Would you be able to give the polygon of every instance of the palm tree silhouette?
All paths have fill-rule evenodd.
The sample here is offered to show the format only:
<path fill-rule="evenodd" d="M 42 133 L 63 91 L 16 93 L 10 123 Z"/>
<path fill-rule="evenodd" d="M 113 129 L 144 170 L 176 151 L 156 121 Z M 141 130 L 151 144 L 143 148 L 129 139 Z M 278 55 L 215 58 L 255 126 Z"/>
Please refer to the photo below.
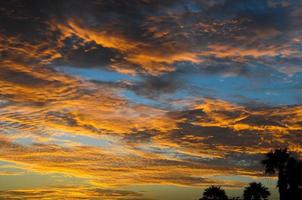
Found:
<path fill-rule="evenodd" d="M 302 195 L 302 162 L 294 158 L 290 157 L 287 163 L 286 170 L 287 179 L 288 185 L 288 199 L 295 199 L 295 197 L 301 197 Z"/>
<path fill-rule="evenodd" d="M 253 182 L 249 184 L 249 186 L 244 189 L 244 193 L 243 196 L 244 200 L 267 200 L 267 199 L 270 195 L 268 188 L 267 188 L 260 183 Z"/>
<path fill-rule="evenodd" d="M 266 154 L 266 158 L 262 162 L 265 166 L 265 173 L 273 175 L 277 172 L 278 172 L 278 182 L 277 186 L 279 191 L 280 196 L 280 200 L 286 200 L 287 192 L 287 180 L 286 173 L 285 169 L 290 155 L 289 154 L 286 148 L 284 149 L 277 149 L 273 151 Z"/>
<path fill-rule="evenodd" d="M 203 197 L 199 199 L 202 200 L 228 200 L 228 198 L 224 190 L 219 187 L 213 186 L 208 187 L 210 188 L 205 189 L 204 194 L 203 192 Z"/>

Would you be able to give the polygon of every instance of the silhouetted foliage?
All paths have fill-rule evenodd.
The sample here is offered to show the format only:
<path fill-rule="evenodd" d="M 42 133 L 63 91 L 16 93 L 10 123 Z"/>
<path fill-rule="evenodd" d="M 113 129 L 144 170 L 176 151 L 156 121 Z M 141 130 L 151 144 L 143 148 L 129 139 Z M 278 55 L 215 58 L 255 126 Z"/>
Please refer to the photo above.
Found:
<path fill-rule="evenodd" d="M 244 193 L 243 196 L 244 200 L 267 200 L 270 195 L 268 188 L 267 188 L 260 183 L 253 182 L 249 184 L 249 186 L 244 189 Z"/>
<path fill-rule="evenodd" d="M 302 162 L 297 160 L 294 158 L 290 157 L 287 164 L 286 168 L 287 186 L 287 193 L 288 199 L 298 199 L 295 197 L 299 197 L 302 198 Z"/>
<path fill-rule="evenodd" d="M 286 149 L 276 149 L 266 154 L 266 156 L 262 163 L 265 167 L 265 173 L 272 175 L 278 174 L 278 179 L 277 185 L 279 192 L 280 196 L 280 200 L 298 200 L 302 199 L 302 161 L 297 159 L 293 157 L 291 153 Z M 249 186 L 245 187 L 243 195 L 243 200 L 267 200 L 270 195 L 268 188 L 259 183 L 254 182 L 249 184 Z M 219 187 L 215 186 L 211 186 L 204 190 L 203 197 L 198 200 L 240 200 L 240 197 L 236 197 L 228 198 L 224 190 Z"/>
<path fill-rule="evenodd" d="M 202 200 L 228 200 L 228 198 L 224 190 L 219 187 L 215 186 L 210 186 L 209 188 L 205 189 L 204 194 L 203 192 L 203 197 L 199 199 Z"/>
<path fill-rule="evenodd" d="M 266 154 L 266 158 L 262 162 L 265 166 L 265 172 L 268 174 L 276 174 L 278 171 L 278 182 L 277 186 L 279 190 L 280 200 L 296 199 L 302 196 L 302 162 L 292 157 L 290 153 L 285 149 L 277 149 L 274 151 Z"/>
<path fill-rule="evenodd" d="M 280 200 L 286 200 L 287 187 L 287 183 L 285 171 L 288 159 L 289 159 L 290 155 L 287 150 L 288 149 L 276 149 L 275 151 L 267 153 L 266 156 L 266 160 L 265 158 L 262 162 L 265 166 L 265 172 L 272 175 L 278 172 L 278 182 L 277 186 L 279 190 L 280 198 Z"/>

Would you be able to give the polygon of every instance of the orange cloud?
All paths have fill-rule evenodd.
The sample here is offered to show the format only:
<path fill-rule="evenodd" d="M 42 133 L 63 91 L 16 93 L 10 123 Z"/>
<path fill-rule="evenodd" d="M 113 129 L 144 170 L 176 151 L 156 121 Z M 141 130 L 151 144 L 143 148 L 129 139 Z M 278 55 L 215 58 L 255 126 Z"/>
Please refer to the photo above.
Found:
<path fill-rule="evenodd" d="M 162 131 L 167 131 L 175 128 L 177 122 L 171 122 L 166 115 L 167 111 L 146 106 L 133 104 L 124 99 L 119 95 L 119 91 L 109 86 L 102 86 L 84 81 L 75 79 L 48 69 L 42 68 L 34 69 L 30 67 L 6 61 L 1 64 L 2 72 L 2 77 L 0 81 L 0 92 L 6 99 L 8 103 L 2 111 L 0 118 L 4 123 L 7 130 L 18 128 L 17 132 L 41 132 L 54 133 L 58 131 L 63 131 L 71 133 L 94 135 L 108 133 L 113 133 L 118 134 L 131 132 L 132 130 L 141 131 L 148 129 L 154 129 Z M 16 102 L 12 104 L 9 102 Z"/>
<path fill-rule="evenodd" d="M 8 55 L 8 58 L 14 60 L 14 62 L 21 63 L 36 63 L 33 65 L 37 66 L 42 65 L 46 65 L 57 59 L 61 57 L 61 55 L 54 46 L 55 45 L 50 42 L 46 41 L 39 41 L 39 43 L 33 43 L 35 42 L 30 43 L 26 41 L 24 41 L 16 36 L 17 37 L 2 35 L 0 32 L 0 53 L 5 52 L 5 55 Z M 3 60 L 7 60 L 6 58 Z"/>
<path fill-rule="evenodd" d="M 215 175 L 230 172 L 230 169 L 224 168 L 211 169 L 206 166 L 200 166 L 193 164 L 186 164 L 179 161 L 175 161 L 167 159 L 163 159 L 159 156 L 151 158 L 141 154 L 127 153 L 127 150 L 122 153 L 116 152 L 116 149 L 106 149 L 84 146 L 77 146 L 70 148 L 61 147 L 56 145 L 41 145 L 37 144 L 28 146 L 23 146 L 4 141 L 1 141 L 0 153 L 0 159 L 7 161 L 19 163 L 26 167 L 27 170 L 33 170 L 42 173 L 62 173 L 87 179 L 90 179 L 92 184 L 103 188 L 124 185 L 147 184 L 160 184 L 189 185 L 196 186 L 215 181 L 203 179 L 201 175 Z"/>
<path fill-rule="evenodd" d="M 270 138 L 269 142 L 279 145 L 288 145 L 297 152 L 301 152 L 301 146 L 294 140 L 287 140 L 283 137 L 295 131 L 301 130 L 301 107 L 297 106 L 268 109 L 252 109 L 223 101 L 206 99 L 201 103 L 192 103 L 189 109 L 199 111 L 195 114 L 183 115 L 181 111 L 173 113 L 167 110 L 131 103 L 119 96 L 119 90 L 77 79 L 46 69 L 33 69 L 27 66 L 5 61 L 3 67 L 9 67 L 10 71 L 16 73 L 21 77 L 25 75 L 29 83 L 20 81 L 16 79 L 1 79 L 0 92 L 6 97 L 7 103 L 1 110 L 2 132 L 14 133 L 2 138 L 0 159 L 26 164 L 29 169 L 45 172 L 58 172 L 87 178 L 96 184 L 107 186 L 112 186 L 116 184 L 115 179 L 120 180 L 119 184 L 151 184 L 202 185 L 202 175 L 237 174 L 243 175 L 259 173 L 253 169 L 244 169 L 233 167 L 223 167 L 203 161 L 224 160 L 228 154 L 245 152 L 245 155 L 254 155 L 268 152 L 272 146 L 261 142 L 255 146 L 243 146 L 238 142 L 245 136 L 258 134 L 264 141 Z M 103 135 L 113 136 L 113 146 L 103 149 L 70 141 L 69 146 L 55 145 L 53 138 L 59 133 L 64 133 L 70 135 L 88 135 L 93 137 L 97 140 Z M 206 141 L 214 137 L 207 132 L 208 127 L 220 128 L 221 136 L 227 136 L 234 133 L 237 137 L 232 139 L 235 143 L 228 144 L 229 140 L 223 141 L 214 147 Z M 148 142 L 124 141 L 125 137 L 132 137 L 136 134 L 143 135 L 152 132 L 157 133 L 150 136 Z M 14 141 L 25 137 L 33 138 L 37 144 L 25 146 L 14 144 Z M 185 127 L 189 125 L 198 126 L 198 131 Z M 31 79 L 43 86 L 29 84 Z M 160 152 L 152 152 L 152 148 L 160 149 Z M 262 118 L 261 123 L 257 122 L 256 118 Z M 195 161 L 190 158 L 198 158 L 202 161 Z M 213 180 L 203 180 L 207 182 Z M 245 133 L 241 131 L 250 131 Z"/>
<path fill-rule="evenodd" d="M 223 101 L 206 99 L 201 103 L 192 102 L 189 109 L 199 111 L 194 114 L 183 115 L 186 110 L 176 112 L 132 103 L 123 98 L 120 94 L 120 90 L 106 85 L 100 85 L 65 75 L 50 69 L 26 65 L 7 59 L 1 63 L 1 70 L 0 91 L 5 101 L 1 109 L 0 119 L 2 128 L 1 132 L 0 159 L 25 164 L 27 169 L 34 170 L 44 173 L 58 172 L 90 179 L 93 184 L 105 187 L 112 187 L 117 185 L 116 180 L 122 185 L 141 184 L 166 184 L 198 186 L 220 181 L 204 179 L 204 175 L 236 174 L 240 175 L 259 176 L 259 172 L 255 169 L 242 168 L 237 166 L 225 167 L 214 163 L 226 159 L 228 155 L 236 153 L 248 156 L 264 153 L 271 149 L 273 144 L 287 146 L 301 154 L 301 147 L 296 140 L 286 140 L 289 135 L 302 130 L 300 122 L 302 117 L 301 106 L 273 108 L 253 109 Z M 114 144 L 107 149 L 91 146 L 71 141 L 64 141 L 67 146 L 56 144 L 55 136 L 63 133 L 70 136 L 83 135 L 89 135 L 97 140 L 103 137 Z M 247 146 L 240 143 L 241 137 L 260 135 L 259 144 Z M 188 59 L 198 62 L 193 55 L 178 56 L 174 53 L 166 63 Z M 32 138 L 36 144 L 20 145 L 16 141 L 23 138 Z M 134 139 L 124 140 L 138 135 L 143 138 L 146 133 L 150 134 L 147 138 L 147 142 L 138 142 Z M 213 132 L 207 133 L 209 127 L 213 127 L 222 132 L 216 138 Z M 164 62 L 162 56 L 151 58 L 155 62 Z M 198 131 L 190 129 L 188 125 L 198 127 Z M 208 143 L 212 139 L 212 143 L 219 141 L 215 146 Z M 228 134 L 233 134 L 234 138 L 230 141 Z M 222 184 L 231 185 L 236 183 L 229 182 Z M 110 140 L 103 135 L 113 136 Z M 258 118 L 262 119 L 260 124 Z"/>
<path fill-rule="evenodd" d="M 235 131 L 246 130 L 263 131 L 272 132 L 276 131 L 285 134 L 291 131 L 298 131 L 302 128 L 299 122 L 302 118 L 301 112 L 302 106 L 284 107 L 276 108 L 259 110 L 255 109 L 254 110 L 246 108 L 238 105 L 223 101 L 217 100 L 205 100 L 204 104 L 197 105 L 193 108 L 200 109 L 207 113 L 207 115 L 211 119 L 201 118 L 195 123 L 203 126 L 213 126 L 226 127 L 234 129 Z M 262 123 L 259 121 L 257 124 L 256 122 L 252 123 L 246 120 L 253 117 L 262 117 Z M 274 123 L 273 123 L 268 120 L 280 119 Z"/>
<path fill-rule="evenodd" d="M 294 54 L 296 51 L 292 49 L 283 47 L 282 48 L 273 46 L 268 47 L 264 49 L 246 48 L 242 48 L 226 45 L 217 44 L 213 44 L 208 46 L 209 50 L 202 53 L 201 54 L 206 56 L 213 55 L 219 58 L 227 58 L 227 57 L 244 60 L 244 57 L 248 57 L 249 56 L 254 58 L 258 58 L 266 56 L 270 57 L 274 57 L 279 55 L 284 56 L 288 56 Z"/>
<path fill-rule="evenodd" d="M 161 46 L 156 47 L 150 44 L 145 43 L 129 39 L 115 33 L 113 33 L 108 30 L 96 30 L 83 26 L 80 21 L 73 20 L 69 19 L 66 23 L 66 25 L 53 22 L 51 26 L 55 27 L 63 33 L 61 40 L 62 41 L 67 38 L 75 35 L 85 40 L 85 42 L 90 42 L 92 41 L 103 47 L 111 48 L 119 51 L 124 55 L 124 59 L 127 63 L 119 63 L 120 61 L 111 65 L 111 69 L 115 70 L 121 73 L 134 74 L 138 71 L 135 70 L 136 66 L 140 67 L 142 72 L 153 75 L 157 75 L 169 72 L 174 71 L 174 67 L 172 64 L 179 61 L 189 61 L 195 63 L 201 63 L 202 61 L 198 56 L 201 54 L 193 52 L 187 51 L 183 51 L 180 49 L 176 49 L 168 44 L 164 44 Z M 127 65 L 134 66 L 129 69 L 125 66 Z"/>
<path fill-rule="evenodd" d="M 128 199 L 143 200 L 142 194 L 130 191 L 124 190 L 109 190 L 96 188 L 92 187 L 78 186 L 62 186 L 60 187 L 40 188 L 26 189 L 12 190 L 4 191 L 0 191 L 1 198 L 4 198 L 8 200 L 19 199 L 42 200 L 46 200 L 51 198 L 52 199 L 62 199 L 69 200 L 78 199 L 87 200 L 100 198 L 104 198 L 110 200 L 119 200 Z"/>

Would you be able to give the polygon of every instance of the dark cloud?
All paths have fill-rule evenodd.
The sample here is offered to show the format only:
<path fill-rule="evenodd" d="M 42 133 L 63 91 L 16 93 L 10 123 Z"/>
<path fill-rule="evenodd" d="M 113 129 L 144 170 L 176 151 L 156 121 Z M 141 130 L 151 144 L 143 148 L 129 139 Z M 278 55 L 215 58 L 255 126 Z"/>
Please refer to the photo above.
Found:
<path fill-rule="evenodd" d="M 185 84 L 181 79 L 176 76 L 170 75 L 165 75 L 158 77 L 150 76 L 146 77 L 141 81 L 129 86 L 128 88 L 135 92 L 137 95 L 141 95 L 146 97 L 155 99 L 160 97 L 161 95 L 168 94 L 172 94 L 183 89 L 185 89 Z"/>
<path fill-rule="evenodd" d="M 136 132 L 130 135 L 128 135 L 123 138 L 125 141 L 126 142 L 131 144 L 132 143 L 136 144 L 139 143 L 148 143 L 152 142 L 152 137 L 156 136 L 159 133 L 156 131 L 149 130 L 149 131 L 140 132 Z"/>
<path fill-rule="evenodd" d="M 211 1 L 211 3 L 204 1 L 187 1 L 183 0 L 162 2 L 158 1 L 147 1 L 137 0 L 133 2 L 117 1 L 93 1 L 88 4 L 84 1 L 43 1 L 7 1 L 1 3 L 3 13 L 0 18 L 2 26 L 0 32 L 6 36 L 18 37 L 17 40 L 25 41 L 31 45 L 48 42 L 42 48 L 51 49 L 60 54 L 60 58 L 53 58 L 54 64 L 60 64 L 84 67 L 103 66 L 110 68 L 112 64 L 118 65 L 123 68 L 149 73 L 147 68 L 154 65 L 169 67 L 174 67 L 169 60 L 173 56 L 184 53 L 196 53 L 206 51 L 210 44 L 234 46 L 244 49 L 261 50 L 273 46 L 277 48 L 289 42 L 292 22 L 298 14 L 295 9 L 300 3 L 296 1 L 291 1 L 284 6 L 281 2 L 262 0 L 256 2 L 251 0 L 237 1 Z M 252 68 L 245 63 L 254 62 L 253 57 L 239 61 L 234 55 L 227 58 L 221 58 L 213 53 L 204 57 L 207 61 L 198 69 L 202 72 L 220 73 L 229 73 L 244 75 L 250 72 Z M 83 30 L 97 32 L 106 36 L 109 41 L 114 37 L 122 39 L 129 45 L 136 45 L 135 49 L 127 50 L 120 49 L 117 44 L 107 47 L 102 42 L 88 41 L 78 32 L 71 35 L 64 35 L 64 31 L 60 26 L 68 27 L 76 31 L 69 25 L 71 19 Z M 142 53 L 151 60 L 141 63 L 133 60 L 132 55 Z M 275 61 L 276 65 L 284 62 L 283 58 L 279 61 Z M 159 61 L 154 58 L 160 56 L 156 54 L 160 54 L 161 60 Z M 263 64 L 269 64 L 270 62 L 263 60 Z M 172 80 L 166 77 L 166 83 Z M 298 67 L 298 62 L 292 64 Z M 86 32 L 88 39 L 90 33 Z M 167 84 L 167 89 L 172 84 Z M 20 45 L 19 41 L 14 45 Z M 45 52 L 37 51 L 41 54 Z M 55 28 L 57 24 L 61 25 Z"/>
<path fill-rule="evenodd" d="M 282 119 L 284 119 L 280 116 L 270 116 L 256 115 L 252 115 L 250 116 L 249 116 L 244 119 L 239 121 L 240 122 L 249 124 L 253 125 L 264 126 L 286 126 L 282 123 Z"/>
<path fill-rule="evenodd" d="M 45 86 L 52 84 L 54 82 L 42 79 L 35 77 L 31 74 L 30 73 L 14 71 L 11 69 L 6 69 L 1 68 L 0 75 L 0 79 L 3 80 L 10 82 L 12 82 L 18 84 L 30 86 L 34 86 L 33 85 L 42 87 Z"/>
<path fill-rule="evenodd" d="M 56 60 L 52 65 L 59 65 L 77 67 L 89 68 L 91 67 L 108 68 L 109 65 L 113 63 L 112 61 L 113 59 L 117 60 L 122 56 L 118 52 L 113 49 L 103 47 L 98 45 L 94 42 L 85 43 L 83 40 L 75 36 L 66 39 L 62 48 L 57 51 L 63 56 Z"/>
<path fill-rule="evenodd" d="M 245 146 L 257 146 L 260 142 L 260 137 L 257 133 L 248 131 L 235 131 L 228 128 L 224 128 L 217 126 L 205 127 L 207 126 L 197 126 L 189 124 L 179 124 L 179 130 L 178 130 L 170 135 L 171 139 L 177 142 L 182 142 L 185 144 L 198 144 L 202 145 L 207 144 L 209 149 L 218 145 L 231 146 L 236 146 L 240 147 Z M 193 136 L 191 138 L 187 136 Z"/>

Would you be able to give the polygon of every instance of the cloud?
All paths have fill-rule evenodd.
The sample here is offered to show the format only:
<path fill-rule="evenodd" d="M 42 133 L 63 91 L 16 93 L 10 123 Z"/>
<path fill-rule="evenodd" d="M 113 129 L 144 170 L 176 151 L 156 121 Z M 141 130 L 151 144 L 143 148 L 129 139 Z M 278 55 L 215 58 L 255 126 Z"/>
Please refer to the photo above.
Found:
<path fill-rule="evenodd" d="M 22 165 L 22 169 L 42 173 L 60 173 L 89 180 L 90 187 L 65 187 L 67 198 L 81 197 L 87 199 L 100 196 L 115 199 L 143 199 L 140 193 L 118 190 L 120 186 L 149 184 L 200 187 L 211 184 L 217 184 L 230 187 L 242 186 L 243 181 L 219 180 L 215 175 L 259 178 L 263 176 L 259 162 L 264 154 L 273 148 L 286 147 L 301 155 L 302 108 L 300 95 L 301 49 L 301 1 L 234 0 L 196 1 L 179 0 L 173 1 L 150 1 L 146 0 L 124 1 L 70 1 L 30 1 L 1 1 L 0 57 L 0 159 Z M 29 199 L 46 199 L 50 195 L 62 199 L 62 190 L 54 187 L 46 189 L 41 188 L 0 192 L 7 199 L 13 199 L 14 195 Z M 21 175 L 10 168 L 1 168 L 1 175 Z M 235 88 L 243 102 L 232 102 Z M 284 103 L 280 105 L 276 103 L 266 104 L 260 100 L 271 101 L 280 98 Z M 80 69 L 76 75 L 66 72 L 65 69 Z M 276 91 L 283 94 L 278 96 L 265 95 Z M 129 90 L 136 95 L 128 95 Z M 92 75 L 98 78 L 90 80 Z M 290 101 L 293 95 L 296 101 Z"/>
<path fill-rule="evenodd" d="M 30 200 L 37 199 L 49 199 L 49 197 L 57 199 L 63 198 L 66 199 L 82 199 L 101 198 L 112 199 L 116 200 L 127 199 L 143 200 L 144 199 L 140 193 L 133 192 L 124 190 L 117 190 L 103 189 L 88 187 L 65 186 L 61 187 L 39 188 L 29 189 L 1 191 L 0 194 L 1 195 L 0 199 L 32 199 Z"/>
<path fill-rule="evenodd" d="M 197 186 L 212 182 L 221 183 L 217 180 L 204 179 L 201 174 L 214 175 L 231 174 L 245 176 L 260 176 L 259 156 L 274 147 L 287 146 L 297 152 L 301 152 L 300 144 L 291 138 L 301 130 L 300 106 L 281 108 L 277 109 L 265 108 L 250 108 L 215 100 L 206 99 L 203 103 L 194 105 L 190 110 L 173 112 L 164 114 L 166 120 L 169 127 L 161 127 L 162 121 L 160 117 L 161 113 L 157 111 L 149 121 L 135 117 L 125 122 L 122 118 L 111 114 L 109 109 L 106 114 L 108 123 L 104 120 L 100 125 L 94 124 L 91 117 L 95 116 L 94 112 L 85 112 L 85 117 L 78 117 L 84 115 L 79 113 L 75 116 L 68 115 L 72 120 L 59 113 L 50 113 L 47 119 L 59 117 L 58 121 L 48 122 L 44 125 L 49 128 L 54 127 L 70 135 L 77 134 L 89 134 L 98 139 L 98 132 L 94 133 L 95 127 L 103 127 L 103 130 L 111 130 L 105 133 L 116 137 L 115 141 L 110 141 L 106 148 L 98 146 L 89 146 L 79 143 L 72 144 L 68 146 L 62 146 L 51 140 L 52 136 L 45 135 L 46 143 L 41 140 L 25 146 L 14 142 L 14 137 L 6 136 L 1 141 L 1 159 L 24 164 L 28 169 L 46 173 L 54 173 L 58 172 L 89 179 L 95 184 L 104 186 L 131 185 L 135 183 L 146 184 L 168 184 Z M 275 123 L 263 121 L 263 117 L 274 119 Z M 145 120 L 143 131 L 139 131 L 140 124 L 144 124 L 141 120 Z M 160 120 L 152 126 L 152 118 Z M 228 182 L 220 184 L 232 185 L 236 183 Z M 127 126 L 114 125 L 126 122 Z M 42 126 L 44 122 L 34 122 Z M 65 124 L 60 118 L 67 119 Z M 70 102 L 78 107 L 82 105 Z M 148 107 L 144 111 L 150 111 Z M 99 117 L 101 112 L 97 110 Z M 250 164 L 244 164 L 242 160 Z M 260 123 L 254 119 L 259 119 Z"/>
<path fill-rule="evenodd" d="M 114 49 L 104 47 L 100 46 L 93 42 L 89 42 L 85 43 L 86 42 L 81 39 L 74 36 L 64 40 L 64 46 L 57 51 L 62 55 L 60 59 L 56 59 L 53 65 L 63 66 L 65 65 L 69 66 L 87 68 L 92 67 L 97 68 L 95 67 L 101 68 L 101 67 L 105 68 L 112 63 L 112 59 L 119 59 L 120 56 L 118 52 L 114 51 Z"/>
<path fill-rule="evenodd" d="M 179 91 L 184 88 L 184 83 L 183 83 L 178 79 L 177 81 L 177 77 L 169 76 L 153 77 L 155 76 L 147 76 L 143 81 L 130 85 L 127 87 L 139 95 L 144 96 L 151 98 L 157 98 L 165 94 L 170 94 Z"/>
<path fill-rule="evenodd" d="M 251 1 L 216 1 L 212 3 L 207 3 L 203 1 L 170 1 L 166 3 L 161 3 L 157 1 L 137 1 L 131 5 L 127 2 L 94 2 L 87 4 L 81 1 L 77 2 L 68 1 L 64 2 L 47 2 L 43 4 L 35 2 L 35 7 L 31 7 L 28 3 L 18 2 L 18 6 L 23 7 L 22 11 L 16 10 L 11 3 L 5 3 L 2 17 L 4 26 L 1 37 L 6 50 L 1 53 L 23 62 L 47 65 L 52 63 L 84 67 L 102 67 L 122 73 L 135 74 L 159 75 L 176 71 L 176 62 L 189 62 L 199 65 L 205 65 L 205 63 L 215 63 L 216 58 L 227 58 L 231 61 L 223 63 L 230 71 L 234 63 L 239 62 L 243 66 L 248 63 L 260 60 L 262 64 L 289 75 L 301 72 L 299 64 L 290 63 L 283 67 L 285 57 L 298 58 L 301 53 L 299 48 L 296 44 L 300 37 L 296 29 L 300 25 L 290 26 L 295 23 L 300 13 L 295 9 L 301 4 L 293 1 L 283 4 L 273 1 L 262 0 L 257 2 Z M 23 54 L 30 51 L 29 55 Z M 275 61 L 273 66 L 271 60 Z M 278 61 L 277 57 L 282 57 Z"/>
<path fill-rule="evenodd" d="M 139 184 L 161 184 L 190 185 L 196 185 L 196 186 L 213 182 L 214 180 L 208 180 L 200 177 L 199 173 L 214 174 L 218 174 L 220 170 L 216 169 L 200 168 L 195 164 L 190 164 L 190 162 L 163 158 L 159 155 L 148 156 L 148 153 L 142 154 L 133 150 L 128 153 L 126 148 L 123 153 L 110 150 L 85 146 L 76 146 L 71 148 L 61 147 L 57 145 L 49 145 L 35 144 L 28 146 L 22 146 L 5 141 L 1 141 L 1 159 L 23 164 L 27 170 L 33 170 L 42 173 L 62 173 L 82 178 L 89 179 L 93 185 L 101 187 L 108 187 Z M 157 173 L 153 172 L 157 169 Z M 229 182 L 225 184 L 233 184 Z"/>

